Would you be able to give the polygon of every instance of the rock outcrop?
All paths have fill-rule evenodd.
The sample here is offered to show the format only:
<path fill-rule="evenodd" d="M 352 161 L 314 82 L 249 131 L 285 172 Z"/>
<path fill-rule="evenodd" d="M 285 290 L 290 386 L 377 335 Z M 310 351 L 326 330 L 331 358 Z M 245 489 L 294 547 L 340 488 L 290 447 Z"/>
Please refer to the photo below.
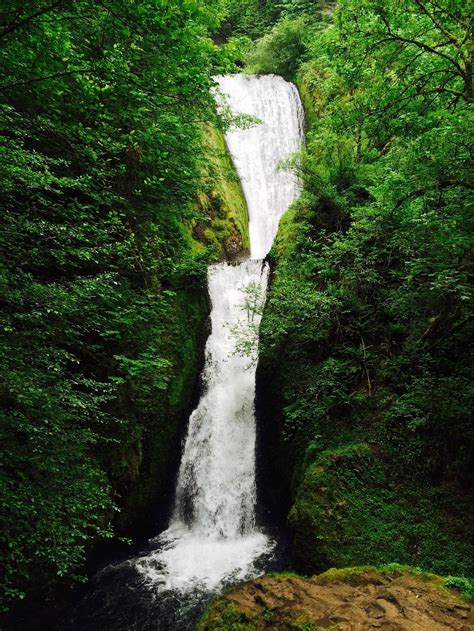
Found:
<path fill-rule="evenodd" d="M 388 631 L 472 631 L 474 627 L 474 606 L 446 587 L 443 578 L 413 570 L 389 570 L 379 571 L 374 568 L 367 567 L 338 570 L 330 570 L 321 575 L 306 579 L 293 575 L 265 576 L 241 585 L 210 606 L 198 627 L 199 631 L 238 629 L 244 631 L 259 631 L 265 629 L 281 630 L 298 629 L 306 631 L 354 631 L 377 629 Z"/>

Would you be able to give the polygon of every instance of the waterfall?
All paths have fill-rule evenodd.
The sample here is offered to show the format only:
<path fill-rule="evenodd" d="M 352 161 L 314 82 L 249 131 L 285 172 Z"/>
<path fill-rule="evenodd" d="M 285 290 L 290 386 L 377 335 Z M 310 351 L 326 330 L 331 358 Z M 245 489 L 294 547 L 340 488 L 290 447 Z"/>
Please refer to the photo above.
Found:
<path fill-rule="evenodd" d="M 227 96 L 229 105 L 234 113 L 251 115 L 263 122 L 244 131 L 236 130 L 226 134 L 226 141 L 241 180 L 249 212 L 249 227 L 252 259 L 262 259 L 268 254 L 278 229 L 278 224 L 282 215 L 298 196 L 299 190 L 295 177 L 291 171 L 280 169 L 280 165 L 301 147 L 304 131 L 304 114 L 298 91 L 294 85 L 275 75 L 252 76 L 237 75 L 220 77 L 217 81 L 223 93 Z"/>
<path fill-rule="evenodd" d="M 250 259 L 237 265 L 223 263 L 211 266 L 208 279 L 212 307 L 211 316 L 212 329 L 206 345 L 203 379 L 204 390 L 198 405 L 191 415 L 178 476 L 174 508 L 168 529 L 159 536 L 157 550 L 135 561 L 137 570 L 158 589 L 188 592 L 197 589 L 212 591 L 228 581 L 248 578 L 255 573 L 254 562 L 274 544 L 257 526 L 255 516 L 256 491 L 255 474 L 255 364 L 235 352 L 235 330 L 257 332 L 262 310 L 252 308 L 249 303 L 265 299 L 268 270 L 263 262 L 276 234 L 280 217 L 296 198 L 299 190 L 295 175 L 278 167 L 301 146 L 303 135 L 303 111 L 296 87 L 277 76 L 253 76 L 235 75 L 215 79 L 233 112 L 252 115 L 261 121 L 249 129 L 237 129 L 226 133 L 226 140 L 241 181 L 248 206 L 251 253 Z"/>

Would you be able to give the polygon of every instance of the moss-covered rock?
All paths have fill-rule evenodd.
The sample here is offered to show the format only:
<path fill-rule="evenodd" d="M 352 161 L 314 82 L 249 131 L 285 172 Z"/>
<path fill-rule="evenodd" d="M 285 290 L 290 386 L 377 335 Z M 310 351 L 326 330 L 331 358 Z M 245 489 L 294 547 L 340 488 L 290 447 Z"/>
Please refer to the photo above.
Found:
<path fill-rule="evenodd" d="M 248 213 L 247 206 L 240 181 L 227 150 L 222 132 L 214 127 L 206 126 L 203 131 L 204 136 L 205 160 L 202 166 L 201 185 L 197 193 L 196 209 L 200 214 L 200 218 L 193 220 L 191 227 L 192 233 L 195 243 L 195 248 L 199 249 L 208 246 L 214 249 L 219 259 L 235 260 L 249 253 Z"/>
<path fill-rule="evenodd" d="M 209 607 L 204 614 L 197 626 L 197 631 L 209 631 L 212 629 L 218 629 L 221 631 L 257 631 L 257 626 L 244 612 L 239 610 L 237 606 L 226 599 L 222 599 Z"/>
<path fill-rule="evenodd" d="M 374 448 L 363 442 L 326 450 L 306 469 L 289 516 L 289 522 L 295 537 L 295 559 L 298 567 L 310 572 L 317 568 L 346 565 L 357 559 L 360 563 L 377 565 L 395 562 L 418 565 L 445 573 L 455 570 L 469 575 L 472 571 L 472 550 L 467 531 L 465 540 L 457 534 L 452 524 L 447 526 L 445 510 L 433 491 L 427 489 L 423 496 L 416 485 L 401 490 L 399 486 L 391 483 L 387 471 Z M 457 510 L 453 510 L 452 516 L 454 521 Z"/>

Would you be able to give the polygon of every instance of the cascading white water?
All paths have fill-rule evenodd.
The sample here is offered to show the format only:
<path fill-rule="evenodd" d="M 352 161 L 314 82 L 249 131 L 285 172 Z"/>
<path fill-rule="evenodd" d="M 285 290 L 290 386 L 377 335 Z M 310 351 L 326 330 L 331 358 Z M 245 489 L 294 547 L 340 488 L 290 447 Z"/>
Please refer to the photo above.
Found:
<path fill-rule="evenodd" d="M 279 168 L 281 163 L 288 159 L 301 147 L 304 131 L 304 113 L 297 88 L 276 75 L 250 76 L 240 75 L 219 77 L 218 81 L 221 91 L 227 96 L 229 105 L 234 113 L 247 114 L 257 118 L 263 122 L 244 131 L 236 130 L 226 134 L 226 141 L 241 180 L 249 211 L 249 227 L 252 259 L 263 259 L 269 251 L 277 232 L 280 218 L 297 197 L 299 190 L 295 176 L 291 171 Z"/>
<path fill-rule="evenodd" d="M 269 251 L 277 230 L 280 217 L 296 198 L 299 190 L 295 175 L 279 168 L 280 163 L 288 158 L 301 146 L 303 135 L 303 112 L 297 89 L 278 76 L 238 76 L 219 77 L 217 81 L 233 112 L 250 114 L 262 122 L 246 130 L 235 130 L 226 134 L 227 143 L 241 180 L 249 211 L 251 258 L 237 265 L 223 263 L 210 267 L 208 280 L 212 307 L 212 331 L 207 343 L 203 378 L 204 392 L 196 409 L 191 415 L 177 482 L 175 505 L 169 527 L 159 538 L 157 550 L 137 560 L 136 567 L 157 589 L 187 592 L 197 589 L 212 591 L 227 581 L 247 578 L 255 572 L 254 562 L 274 545 L 257 527 L 255 517 L 256 488 L 255 481 L 255 366 L 235 352 L 235 337 L 231 331 L 246 324 L 250 315 L 243 306 L 248 296 L 247 287 L 265 296 L 268 271 L 262 260 Z M 251 316 L 253 328 L 258 327 L 260 315 L 254 312 Z"/>

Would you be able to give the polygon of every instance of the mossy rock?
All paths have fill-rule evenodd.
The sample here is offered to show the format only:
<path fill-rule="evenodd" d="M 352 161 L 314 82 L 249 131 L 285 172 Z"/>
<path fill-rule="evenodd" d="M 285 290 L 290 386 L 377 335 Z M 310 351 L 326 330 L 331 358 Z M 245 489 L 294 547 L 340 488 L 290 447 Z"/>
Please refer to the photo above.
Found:
<path fill-rule="evenodd" d="M 216 603 L 211 605 L 206 611 L 197 625 L 196 631 L 207 631 L 219 629 L 221 631 L 257 631 L 257 627 L 255 623 L 251 622 L 249 618 L 234 605 L 226 600 L 221 600 Z"/>
<path fill-rule="evenodd" d="M 415 490 L 401 489 L 391 483 L 384 464 L 376 450 L 366 443 L 356 443 L 324 451 L 306 469 L 289 515 L 289 524 L 294 533 L 296 567 L 307 573 L 331 567 L 352 565 L 356 562 L 378 566 L 393 563 L 421 566 L 441 573 L 449 573 L 453 567 L 468 575 L 472 575 L 474 558 L 471 543 L 452 537 L 443 520 L 443 514 L 435 500 L 431 501 L 429 495 L 420 497 Z"/>
<path fill-rule="evenodd" d="M 211 126 L 205 126 L 203 130 L 203 140 L 205 156 L 201 171 L 201 186 L 196 195 L 196 209 L 202 218 L 193 220 L 190 225 L 193 242 L 193 247 L 195 251 L 209 247 L 213 248 L 219 260 L 235 260 L 248 254 L 250 247 L 248 224 L 248 210 L 241 184 L 226 146 L 224 137 L 221 131 Z"/>

